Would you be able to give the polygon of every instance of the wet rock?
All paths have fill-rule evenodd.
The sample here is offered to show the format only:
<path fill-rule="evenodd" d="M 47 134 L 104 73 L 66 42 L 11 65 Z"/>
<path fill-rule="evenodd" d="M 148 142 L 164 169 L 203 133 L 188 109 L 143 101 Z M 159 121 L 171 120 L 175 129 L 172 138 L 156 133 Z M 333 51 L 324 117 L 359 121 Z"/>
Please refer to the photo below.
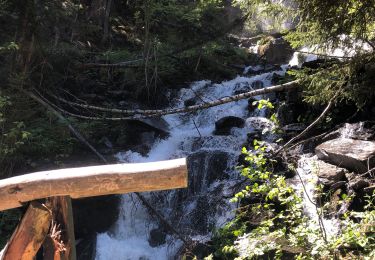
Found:
<path fill-rule="evenodd" d="M 197 259 L 203 259 L 212 253 L 212 247 L 208 245 L 201 243 L 197 243 L 193 248 L 191 252 L 195 257 L 195 258 L 187 256 L 186 260 L 192 259 L 190 260 Z"/>
<path fill-rule="evenodd" d="M 255 131 L 257 132 L 253 132 L 247 133 L 247 140 L 248 146 L 251 146 L 252 148 L 254 140 L 262 140 L 262 133 L 259 131 Z"/>
<path fill-rule="evenodd" d="M 250 132 L 262 132 L 267 130 L 271 130 L 274 125 L 274 123 L 270 120 L 266 118 L 262 117 L 248 117 L 245 122 L 245 126 L 249 131 Z"/>
<path fill-rule="evenodd" d="M 294 123 L 295 121 L 295 113 L 294 106 L 290 104 L 286 103 L 284 103 L 280 105 L 277 111 L 277 116 L 281 125 L 285 125 Z"/>
<path fill-rule="evenodd" d="M 342 185 L 346 183 L 342 182 L 345 180 L 345 175 L 348 171 L 347 170 L 325 162 L 320 160 L 316 160 L 313 164 L 314 168 L 314 173 L 318 176 L 319 180 L 323 185 L 331 187 L 334 186 L 337 188 L 336 184 L 340 183 Z"/>
<path fill-rule="evenodd" d="M 361 173 L 366 172 L 370 168 L 374 167 L 375 163 L 375 141 L 365 141 L 346 138 L 338 138 L 323 143 L 316 147 L 315 151 L 319 159 L 323 160 L 341 167 L 344 167 L 350 170 Z"/>
<path fill-rule="evenodd" d="M 254 112 L 257 108 L 257 106 L 252 104 L 258 100 L 254 98 L 249 98 L 248 101 L 248 110 L 250 113 Z"/>
<path fill-rule="evenodd" d="M 214 134 L 217 135 L 229 135 L 232 128 L 234 127 L 243 128 L 245 124 L 245 120 L 241 118 L 233 116 L 226 116 L 228 117 L 224 117 L 215 122 L 215 130 Z"/>
<path fill-rule="evenodd" d="M 86 238 L 81 239 L 77 240 L 76 248 L 77 258 L 78 259 L 90 260 L 94 260 L 95 259 L 96 247 L 96 234 L 92 234 L 92 235 Z"/>
<path fill-rule="evenodd" d="M 320 68 L 326 61 L 325 59 L 317 59 L 315 60 L 303 62 L 301 68 L 305 68 L 316 69 Z"/>
<path fill-rule="evenodd" d="M 371 182 L 366 177 L 353 173 L 348 173 L 347 172 L 346 177 L 349 181 L 349 183 L 348 184 L 351 189 L 355 191 L 359 191 L 366 187 L 370 186 Z"/>
<path fill-rule="evenodd" d="M 288 133 L 289 132 L 293 133 L 298 132 L 299 132 L 303 131 L 306 127 L 306 125 L 302 123 L 292 123 L 294 124 L 289 124 L 284 126 L 283 128 L 282 126 L 282 130 Z"/>
<path fill-rule="evenodd" d="M 199 151 L 188 156 L 187 162 L 188 166 L 189 178 L 189 186 L 188 193 L 192 195 L 203 192 L 207 192 L 207 186 L 208 186 L 217 180 L 222 180 L 228 177 L 226 173 L 228 162 L 230 155 L 225 152 L 217 150 L 218 151 Z"/>
<path fill-rule="evenodd" d="M 271 82 L 273 85 L 279 84 L 280 82 L 284 77 L 285 76 L 282 76 L 277 73 L 273 73 L 272 77 Z"/>
<path fill-rule="evenodd" d="M 102 233 L 106 231 L 114 224 L 118 217 L 119 213 L 119 204 L 120 200 L 119 196 L 113 195 L 108 196 L 102 196 L 98 197 L 88 198 L 73 200 L 73 212 L 76 238 L 89 237 L 97 233 Z"/>
<path fill-rule="evenodd" d="M 251 87 L 254 89 L 259 89 L 264 88 L 264 85 L 263 81 L 259 80 L 257 80 L 251 83 Z"/>
<path fill-rule="evenodd" d="M 144 118 L 140 119 L 135 119 L 130 121 L 135 121 L 148 128 L 149 128 L 150 131 L 154 131 L 158 132 L 162 134 L 168 135 L 170 129 L 168 124 L 164 119 L 160 118 Z"/>
<path fill-rule="evenodd" d="M 351 124 L 347 123 L 341 128 L 339 130 L 340 135 L 345 138 L 348 138 L 362 140 L 368 141 L 366 140 L 375 140 L 375 123 L 371 122 L 357 122 L 359 123 L 355 123 Z"/>
<path fill-rule="evenodd" d="M 207 211 L 211 208 L 212 208 L 207 197 L 199 197 L 197 201 L 196 206 L 193 211 L 192 213 L 192 217 L 191 221 L 193 228 L 194 226 L 194 231 L 198 232 L 200 234 L 206 234 L 210 229 L 209 217 L 210 215 Z"/>
<path fill-rule="evenodd" d="M 357 190 L 361 190 L 370 186 L 370 180 L 369 180 L 365 178 L 356 178 L 349 182 L 349 187 L 356 191 Z"/>
<path fill-rule="evenodd" d="M 184 101 L 184 106 L 186 107 L 195 105 L 197 102 L 195 98 L 191 98 Z"/>
<path fill-rule="evenodd" d="M 150 246 L 152 247 L 156 247 L 162 245 L 166 243 L 166 235 L 167 235 L 165 231 L 161 228 L 157 228 L 152 230 L 151 229 L 150 235 L 148 241 Z"/>
<path fill-rule="evenodd" d="M 252 89 L 249 84 L 248 82 L 245 82 L 241 83 L 237 83 L 235 86 L 233 94 L 235 95 L 240 94 L 251 91 Z"/>
<path fill-rule="evenodd" d="M 268 42 L 266 44 L 259 46 L 258 51 L 258 55 L 259 55 L 265 59 L 268 63 L 275 64 L 283 64 L 288 62 L 292 57 L 294 52 L 288 42 L 281 38 L 270 38 Z"/>

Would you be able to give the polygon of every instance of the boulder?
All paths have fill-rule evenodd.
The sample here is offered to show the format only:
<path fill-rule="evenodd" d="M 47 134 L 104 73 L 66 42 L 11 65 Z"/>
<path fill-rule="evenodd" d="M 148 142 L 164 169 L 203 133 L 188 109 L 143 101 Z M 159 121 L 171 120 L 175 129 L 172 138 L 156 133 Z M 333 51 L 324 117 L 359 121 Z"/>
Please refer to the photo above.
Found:
<path fill-rule="evenodd" d="M 346 138 L 338 138 L 323 143 L 319 145 L 314 149 L 319 159 L 323 160 L 341 167 L 344 167 L 350 170 L 360 173 L 366 172 L 370 168 L 374 167 L 375 163 L 375 141 L 368 141 L 358 140 Z"/>
<path fill-rule="evenodd" d="M 313 166 L 314 164 L 314 173 L 318 176 L 319 180 L 323 185 L 331 187 L 333 186 L 338 187 L 337 184 L 341 182 L 343 182 L 340 184 L 344 184 L 345 179 L 345 175 L 348 171 L 347 170 L 325 162 L 320 160 L 315 160 Z"/>
<path fill-rule="evenodd" d="M 258 55 L 259 55 L 265 59 L 268 63 L 275 64 L 283 64 L 289 62 L 289 61 L 292 57 L 294 52 L 289 43 L 284 40 L 285 39 L 279 38 L 270 38 L 267 43 L 264 44 L 259 46 L 258 51 Z"/>
<path fill-rule="evenodd" d="M 234 127 L 243 128 L 245 124 L 245 120 L 241 118 L 233 116 L 226 116 L 228 117 L 224 117 L 215 122 L 215 129 L 214 134 L 217 135 L 229 135 L 232 128 Z"/>
<path fill-rule="evenodd" d="M 272 121 L 266 118 L 262 117 L 248 117 L 245 122 L 245 126 L 248 130 L 250 132 L 261 132 L 269 130 L 271 130 L 275 125 Z"/>
<path fill-rule="evenodd" d="M 151 230 L 150 235 L 148 240 L 151 247 L 157 247 L 166 243 L 166 235 L 167 235 L 163 228 L 156 228 Z"/>
<path fill-rule="evenodd" d="M 97 233 L 102 233 L 108 231 L 111 226 L 115 223 L 118 217 L 119 213 L 119 209 L 120 197 L 116 195 L 110 195 L 106 196 L 78 199 L 72 201 L 73 213 L 74 220 L 75 234 L 76 238 L 86 238 L 91 236 Z"/>
<path fill-rule="evenodd" d="M 188 156 L 187 161 L 189 176 L 188 195 L 194 195 L 207 192 L 207 187 L 217 180 L 225 180 L 228 176 L 226 172 L 228 166 L 228 162 L 230 158 L 230 154 L 219 150 L 215 151 L 199 151 L 192 154 Z"/>

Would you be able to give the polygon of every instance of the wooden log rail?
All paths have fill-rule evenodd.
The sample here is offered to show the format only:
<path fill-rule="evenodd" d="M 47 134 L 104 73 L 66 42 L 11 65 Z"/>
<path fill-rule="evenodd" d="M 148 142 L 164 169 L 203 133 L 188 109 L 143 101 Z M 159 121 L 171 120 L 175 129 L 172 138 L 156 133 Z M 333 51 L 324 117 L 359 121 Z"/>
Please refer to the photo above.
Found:
<path fill-rule="evenodd" d="M 13 208 L 20 207 L 26 202 L 49 197 L 60 196 L 69 196 L 72 198 L 79 198 L 113 194 L 121 194 L 133 192 L 140 192 L 182 188 L 187 187 L 187 173 L 186 158 L 172 160 L 147 163 L 117 164 L 110 165 L 63 169 L 39 172 L 22 175 L 6 179 L 0 180 L 0 211 Z"/>

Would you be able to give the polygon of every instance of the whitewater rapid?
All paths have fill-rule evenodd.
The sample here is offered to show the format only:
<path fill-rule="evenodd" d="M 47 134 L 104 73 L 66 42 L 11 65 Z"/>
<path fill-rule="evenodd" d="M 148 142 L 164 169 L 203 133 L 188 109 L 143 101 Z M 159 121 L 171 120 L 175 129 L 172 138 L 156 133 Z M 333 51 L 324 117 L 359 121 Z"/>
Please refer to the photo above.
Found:
<path fill-rule="evenodd" d="M 228 116 L 235 116 L 245 119 L 249 117 L 248 102 L 247 99 L 221 105 L 193 113 L 177 115 L 169 115 L 162 117 L 169 125 L 171 130 L 168 138 L 157 140 L 146 157 L 131 151 L 125 151 L 117 154 L 118 162 L 148 162 L 186 157 L 196 151 L 224 151 L 232 155 L 232 159 L 228 164 L 228 170 L 225 174 L 229 174 L 229 180 L 225 181 L 227 185 L 235 184 L 234 180 L 238 178 L 238 172 L 234 170 L 237 158 L 241 150 L 241 146 L 246 140 L 246 135 L 249 129 L 234 128 L 229 136 L 214 136 L 215 122 L 221 118 Z M 178 250 L 183 243 L 169 234 L 166 239 L 166 243 L 157 247 L 151 247 L 148 242 L 150 231 L 159 226 L 133 194 L 122 195 L 120 215 L 116 224 L 109 232 L 98 234 L 97 241 L 96 260 L 102 260 L 115 259 L 119 260 L 148 259 L 173 259 Z M 252 89 L 252 82 L 261 81 L 265 87 L 272 85 L 271 81 L 274 73 L 284 75 L 288 65 L 284 65 L 278 70 L 250 77 L 238 76 L 232 80 L 214 84 L 209 81 L 199 81 L 192 84 L 189 88 L 181 89 L 174 103 L 174 107 L 183 107 L 186 100 L 197 98 L 199 102 L 206 102 L 233 95 L 237 91 L 248 91 Z M 229 204 L 220 206 L 212 219 L 217 228 L 233 217 L 233 205 Z M 168 219 L 169 214 L 173 211 L 173 200 L 175 191 L 169 191 L 165 199 L 158 205 L 154 205 L 159 212 Z M 190 200 L 184 209 L 187 219 L 196 204 L 194 200 Z M 193 236 L 194 240 L 204 241 L 210 239 L 210 232 L 206 234 Z M 207 193 L 212 192 L 220 183 L 219 181 L 206 187 Z M 142 193 L 147 198 L 152 198 L 152 193 Z M 260 70 L 260 66 L 251 68 L 255 70 Z M 201 140 L 197 149 L 197 139 Z M 229 192 L 223 189 L 222 193 Z M 250 70 L 249 66 L 246 71 Z"/>

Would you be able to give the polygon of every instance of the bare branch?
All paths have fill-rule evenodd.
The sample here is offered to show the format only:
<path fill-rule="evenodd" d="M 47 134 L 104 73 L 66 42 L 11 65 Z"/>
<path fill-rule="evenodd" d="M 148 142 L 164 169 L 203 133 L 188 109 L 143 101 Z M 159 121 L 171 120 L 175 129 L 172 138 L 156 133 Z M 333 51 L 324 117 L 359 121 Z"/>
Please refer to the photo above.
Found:
<path fill-rule="evenodd" d="M 176 108 L 157 110 L 129 110 L 113 109 L 81 104 L 73 102 L 60 98 L 58 100 L 71 105 L 88 109 L 96 110 L 104 112 L 125 114 L 127 116 L 121 117 L 95 117 L 75 114 L 59 108 L 58 109 L 62 112 L 68 115 L 78 118 L 92 120 L 109 120 L 113 121 L 130 120 L 167 115 L 169 114 L 186 113 L 221 105 L 228 103 L 237 101 L 251 97 L 270 93 L 283 91 L 291 89 L 298 87 L 299 80 L 295 80 L 284 84 L 278 85 L 273 86 L 255 90 L 219 99 L 213 101 L 195 105 L 181 108 Z"/>

